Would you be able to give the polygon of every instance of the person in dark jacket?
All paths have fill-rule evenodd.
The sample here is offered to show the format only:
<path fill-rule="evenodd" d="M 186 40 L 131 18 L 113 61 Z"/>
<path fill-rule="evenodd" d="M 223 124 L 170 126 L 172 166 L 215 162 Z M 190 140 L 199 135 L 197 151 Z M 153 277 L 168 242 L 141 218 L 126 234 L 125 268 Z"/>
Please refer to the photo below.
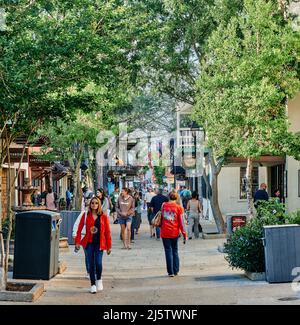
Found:
<path fill-rule="evenodd" d="M 163 189 L 161 188 L 159 188 L 157 192 L 157 195 L 152 198 L 150 204 L 151 214 L 152 212 L 151 221 L 152 221 L 156 214 L 160 211 L 163 204 L 164 203 L 169 201 L 167 197 L 162 194 L 163 193 Z M 158 227 L 155 228 L 156 235 L 156 239 L 159 240 L 160 240 L 160 228 Z"/>
<path fill-rule="evenodd" d="M 263 201 L 261 200 L 268 201 L 269 199 L 269 198 L 268 194 L 266 190 L 267 189 L 267 185 L 264 183 L 262 183 L 259 190 L 257 190 L 254 196 L 254 205 L 256 209 L 257 209 L 259 205 L 259 201 Z"/>

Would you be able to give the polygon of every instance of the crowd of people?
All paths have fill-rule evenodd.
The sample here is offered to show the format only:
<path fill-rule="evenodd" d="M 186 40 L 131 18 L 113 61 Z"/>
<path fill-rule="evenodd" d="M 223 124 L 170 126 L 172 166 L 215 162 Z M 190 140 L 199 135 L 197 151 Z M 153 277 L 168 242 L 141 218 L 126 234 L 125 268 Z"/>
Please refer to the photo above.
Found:
<path fill-rule="evenodd" d="M 82 245 L 85 255 L 85 263 L 87 274 L 91 283 L 91 294 L 103 290 L 102 273 L 102 264 L 103 252 L 107 251 L 108 256 L 111 252 L 112 244 L 110 225 L 110 218 L 112 218 L 112 224 L 120 224 L 120 238 L 123 250 L 131 250 L 132 246 L 135 242 L 135 235 L 139 233 L 139 229 L 142 221 L 142 212 L 143 208 L 147 210 L 147 214 L 150 230 L 150 237 L 158 240 L 162 240 L 165 254 L 167 272 L 170 277 L 174 277 L 178 274 L 180 264 L 178 250 L 178 240 L 182 236 L 185 244 L 187 238 L 191 239 L 194 232 L 195 238 L 199 238 L 199 230 L 198 226 L 202 207 L 201 203 L 196 192 L 191 193 L 187 188 L 182 188 L 178 191 L 172 190 L 168 195 L 163 188 L 154 189 L 150 186 L 145 193 L 142 189 L 128 188 L 124 188 L 120 191 L 119 187 L 115 187 L 114 191 L 109 195 L 102 189 L 98 189 L 95 194 L 88 195 L 85 200 L 85 207 L 74 224 L 73 231 L 73 236 L 75 243 L 75 251 L 78 251 Z M 158 213 L 162 213 L 161 225 L 156 227 L 153 224 L 153 220 Z M 188 231 L 186 231 L 185 222 L 188 221 Z M 187 220 L 184 216 L 188 214 Z"/>
<path fill-rule="evenodd" d="M 171 277 L 178 275 L 180 264 L 178 250 L 178 241 L 181 236 L 184 242 L 188 239 L 198 238 L 201 231 L 200 218 L 203 208 L 197 192 L 192 192 L 183 185 L 178 191 L 172 189 L 168 194 L 164 188 L 155 189 L 150 186 L 147 190 L 132 188 L 124 188 L 120 191 L 117 186 L 109 196 L 104 189 L 100 188 L 94 193 L 90 191 L 83 191 L 82 212 L 78 217 L 73 227 L 73 235 L 76 252 L 82 245 L 85 255 L 85 263 L 87 275 L 91 283 L 91 294 L 103 290 L 102 273 L 102 266 L 103 252 L 111 253 L 112 245 L 110 226 L 110 218 L 112 218 L 112 224 L 120 224 L 120 238 L 123 250 L 131 250 L 142 221 L 142 209 L 146 210 L 149 227 L 150 238 L 154 238 L 158 241 L 162 240 L 165 255 L 167 274 Z M 50 210 L 57 209 L 57 197 L 50 187 L 47 192 L 40 195 L 33 193 L 33 204 L 40 204 L 41 198 Z M 262 200 L 269 200 L 266 183 L 262 183 L 254 196 L 254 202 L 256 209 Z M 71 206 L 72 194 L 68 189 L 66 196 L 67 209 Z M 160 226 L 155 226 L 153 221 L 159 213 L 162 217 Z M 276 190 L 274 194 L 278 201 L 281 201 L 280 191 Z"/>

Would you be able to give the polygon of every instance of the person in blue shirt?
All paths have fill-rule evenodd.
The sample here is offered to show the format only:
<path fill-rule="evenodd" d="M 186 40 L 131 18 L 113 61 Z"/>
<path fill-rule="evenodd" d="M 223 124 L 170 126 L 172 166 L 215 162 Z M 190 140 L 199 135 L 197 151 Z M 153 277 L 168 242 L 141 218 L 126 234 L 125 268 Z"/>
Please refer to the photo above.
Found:
<path fill-rule="evenodd" d="M 70 210 L 71 203 L 73 195 L 72 194 L 70 190 L 68 189 L 67 188 L 66 195 L 66 209 L 69 210 Z"/>

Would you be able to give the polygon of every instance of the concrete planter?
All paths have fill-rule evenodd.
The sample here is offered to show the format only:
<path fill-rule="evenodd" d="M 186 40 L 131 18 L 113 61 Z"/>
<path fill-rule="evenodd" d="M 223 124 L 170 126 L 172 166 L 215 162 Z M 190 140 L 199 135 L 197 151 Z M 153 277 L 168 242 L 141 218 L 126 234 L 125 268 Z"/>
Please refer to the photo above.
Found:
<path fill-rule="evenodd" d="M 280 283 L 297 281 L 298 271 L 300 260 L 300 226 L 297 224 L 285 224 L 283 225 L 278 225 L 264 226 L 264 236 L 263 241 L 265 254 L 266 276 L 266 280 L 270 283 Z"/>
<path fill-rule="evenodd" d="M 0 301 L 4 301 L 25 302 L 32 302 L 36 300 L 43 294 L 44 290 L 44 285 L 40 283 L 39 284 L 35 283 L 30 283 L 12 282 L 8 282 L 6 288 L 6 290 L 1 290 L 0 293 Z"/>
<path fill-rule="evenodd" d="M 249 272 L 245 271 L 245 276 L 249 279 L 253 281 L 264 281 L 266 280 L 266 276 L 265 272 L 258 273 L 254 272 Z"/>

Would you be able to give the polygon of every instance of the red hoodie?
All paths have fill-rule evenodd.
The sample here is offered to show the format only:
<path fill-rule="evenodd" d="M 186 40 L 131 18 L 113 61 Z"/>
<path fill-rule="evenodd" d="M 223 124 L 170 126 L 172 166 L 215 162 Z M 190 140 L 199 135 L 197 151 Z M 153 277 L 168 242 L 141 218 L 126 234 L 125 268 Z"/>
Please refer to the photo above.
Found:
<path fill-rule="evenodd" d="M 182 207 L 172 200 L 171 202 L 167 202 L 163 204 L 162 211 L 162 216 L 161 237 L 164 238 L 175 238 L 179 236 L 180 232 L 181 232 L 186 240 L 187 236 L 183 224 L 183 215 L 184 211 Z"/>
<path fill-rule="evenodd" d="M 88 244 L 92 242 L 93 236 L 93 235 L 90 230 L 94 225 L 95 222 L 92 215 L 90 211 L 89 211 L 85 222 L 85 212 L 82 216 L 78 227 L 77 234 L 75 241 L 76 245 L 82 245 L 85 249 Z M 109 220 L 107 216 L 103 213 L 101 216 L 100 221 L 100 250 L 110 250 L 112 246 L 111 234 L 110 229 Z M 86 232 L 85 236 L 81 239 L 81 233 L 84 226 L 84 222 L 85 224 L 86 222 Z"/>

